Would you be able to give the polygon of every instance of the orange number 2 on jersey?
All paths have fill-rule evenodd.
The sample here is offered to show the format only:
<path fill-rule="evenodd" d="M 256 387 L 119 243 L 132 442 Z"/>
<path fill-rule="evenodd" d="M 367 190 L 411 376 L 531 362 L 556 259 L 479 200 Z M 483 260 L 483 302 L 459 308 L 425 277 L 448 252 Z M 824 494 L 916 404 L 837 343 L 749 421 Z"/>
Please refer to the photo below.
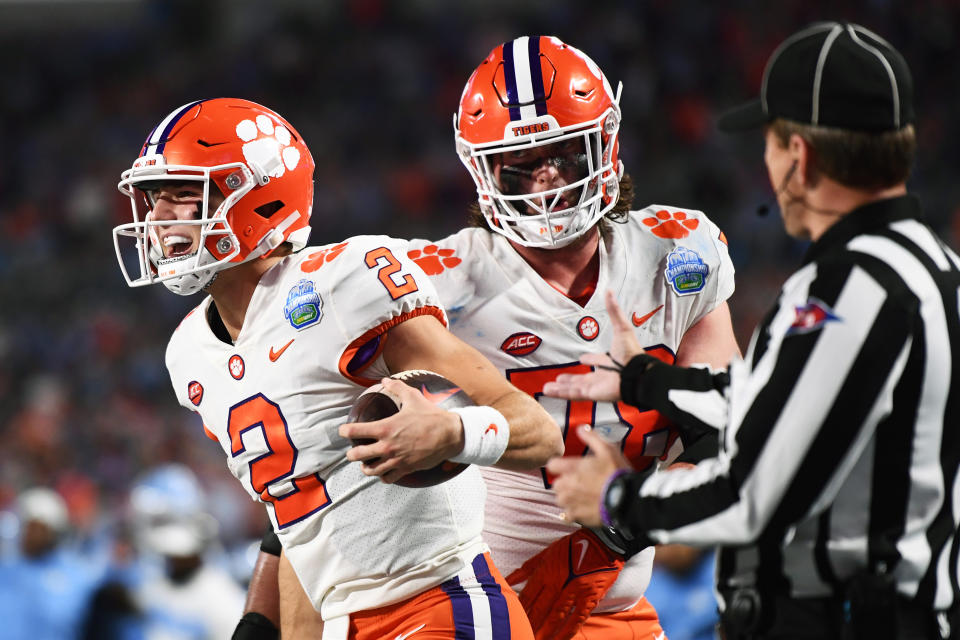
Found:
<path fill-rule="evenodd" d="M 381 247 L 367 252 L 365 256 L 365 263 L 368 268 L 380 267 L 378 274 L 379 281 L 383 284 L 391 296 L 395 300 L 409 293 L 417 291 L 418 287 L 412 275 L 408 274 L 402 274 L 399 283 L 394 277 L 401 269 L 401 265 L 388 248 Z"/>
<path fill-rule="evenodd" d="M 284 528 L 329 505 L 331 501 L 327 493 L 323 479 L 316 474 L 294 479 L 292 491 L 278 497 L 270 494 L 269 485 L 291 477 L 299 453 L 291 440 L 285 419 L 278 405 L 261 394 L 257 394 L 232 407 L 229 414 L 228 431 L 231 442 L 231 453 L 234 458 L 246 452 L 243 435 L 253 429 L 261 429 L 267 451 L 249 462 L 250 480 L 252 486 L 263 501 L 273 506 L 278 526 Z"/>

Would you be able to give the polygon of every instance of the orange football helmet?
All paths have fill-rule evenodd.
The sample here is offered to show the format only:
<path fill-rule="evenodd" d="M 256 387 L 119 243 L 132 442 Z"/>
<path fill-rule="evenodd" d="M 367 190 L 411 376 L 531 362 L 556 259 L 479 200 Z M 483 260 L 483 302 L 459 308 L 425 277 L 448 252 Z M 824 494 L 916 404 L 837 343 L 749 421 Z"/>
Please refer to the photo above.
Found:
<path fill-rule="evenodd" d="M 496 47 L 472 74 L 464 89 L 454 123 L 457 152 L 476 184 L 480 207 L 491 229 L 522 245 L 534 247 L 562 247 L 588 231 L 617 201 L 623 168 L 617 156 L 620 119 L 619 99 L 622 84 L 615 95 L 599 67 L 585 54 L 552 36 L 524 36 Z M 575 139 L 582 140 L 582 155 L 575 160 L 579 168 L 576 180 L 561 187 L 536 193 L 512 193 L 512 185 L 502 183 L 494 170 L 504 154 Z"/>
<path fill-rule="evenodd" d="M 314 161 L 303 139 L 285 119 L 266 107 L 242 99 L 222 98 L 191 102 L 171 112 L 151 132 L 131 168 L 123 172 L 117 188 L 131 199 L 133 222 L 116 226 L 113 232 L 118 261 L 128 285 L 135 287 L 162 281 L 173 292 L 187 296 L 209 285 L 218 271 L 266 255 L 288 240 L 297 251 L 306 245 L 310 231 L 309 220 L 312 211 Z M 165 183 L 186 181 L 203 183 L 203 203 L 197 219 L 176 224 L 195 224 L 201 227 L 199 250 L 188 255 L 165 259 L 156 228 L 172 223 L 150 219 L 155 202 L 151 191 Z M 124 257 L 130 249 L 121 250 L 120 238 L 133 238 L 140 271 L 137 278 L 130 277 Z M 209 211 L 209 195 L 214 187 L 226 198 L 214 212 Z"/>

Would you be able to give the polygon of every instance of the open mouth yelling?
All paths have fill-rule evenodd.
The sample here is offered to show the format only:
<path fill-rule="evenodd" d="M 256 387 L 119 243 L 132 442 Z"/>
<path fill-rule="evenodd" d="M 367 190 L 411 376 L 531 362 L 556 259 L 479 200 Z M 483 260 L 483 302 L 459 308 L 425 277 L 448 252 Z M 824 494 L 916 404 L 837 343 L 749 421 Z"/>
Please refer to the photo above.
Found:
<path fill-rule="evenodd" d="M 184 257 L 190 255 L 194 252 L 194 242 L 191 237 L 172 233 L 163 237 L 162 241 L 164 256 L 165 259 L 175 259 Z"/>

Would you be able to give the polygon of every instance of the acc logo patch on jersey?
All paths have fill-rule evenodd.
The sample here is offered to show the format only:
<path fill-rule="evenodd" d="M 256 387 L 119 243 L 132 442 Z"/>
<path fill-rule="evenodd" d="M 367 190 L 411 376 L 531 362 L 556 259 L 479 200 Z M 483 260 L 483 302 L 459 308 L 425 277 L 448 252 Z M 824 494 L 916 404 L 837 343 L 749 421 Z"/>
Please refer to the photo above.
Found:
<path fill-rule="evenodd" d="M 828 322 L 842 320 L 829 305 L 811 295 L 806 304 L 795 306 L 795 319 L 787 331 L 786 335 L 802 334 L 811 332 L 819 329 Z"/>
<path fill-rule="evenodd" d="M 529 332 L 519 332 L 511 335 L 501 344 L 501 350 L 513 356 L 524 356 L 530 354 L 538 348 L 542 342 L 541 338 Z"/>
<path fill-rule="evenodd" d="M 293 286 L 288 293 L 284 309 L 284 316 L 290 323 L 293 328 L 300 330 L 312 325 L 319 321 L 322 316 L 322 300 L 315 290 L 314 283 L 310 280 L 302 279 Z"/>
<path fill-rule="evenodd" d="M 681 246 L 668 253 L 665 275 L 667 281 L 677 295 L 687 295 L 699 292 L 704 288 L 709 271 L 709 267 L 696 251 Z"/>
<path fill-rule="evenodd" d="M 195 406 L 199 406 L 202 400 L 204 391 L 203 386 L 197 381 L 192 381 L 188 383 L 188 397 Z"/>

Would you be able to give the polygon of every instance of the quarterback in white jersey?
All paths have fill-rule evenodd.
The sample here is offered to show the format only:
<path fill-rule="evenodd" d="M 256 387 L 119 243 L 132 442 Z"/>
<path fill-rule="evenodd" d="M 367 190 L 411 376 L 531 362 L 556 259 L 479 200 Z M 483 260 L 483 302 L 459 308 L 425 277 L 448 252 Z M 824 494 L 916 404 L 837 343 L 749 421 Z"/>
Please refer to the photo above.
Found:
<path fill-rule="evenodd" d="M 254 499 L 263 501 L 289 559 L 314 602 L 322 602 L 325 619 L 402 600 L 442 582 L 484 550 L 480 538 L 482 519 L 476 506 L 484 502 L 483 488 L 474 465 L 448 482 L 414 491 L 366 475 L 344 456 L 351 443 L 337 433 L 360 389 L 390 373 L 378 353 L 385 328 L 422 314 L 444 317 L 430 282 L 396 248 L 396 242 L 385 237 L 361 236 L 333 246 L 309 248 L 285 258 L 263 275 L 250 300 L 243 327 L 234 345 L 216 337 L 208 321 L 212 298 L 206 298 L 177 328 L 167 348 L 167 366 L 180 404 L 201 414 L 206 431 L 223 447 L 231 471 Z M 379 275 L 392 264 L 408 279 L 394 300 Z M 368 519 L 373 515 L 390 526 L 371 530 Z"/>
<path fill-rule="evenodd" d="M 171 113 L 152 132 L 132 168 L 124 173 L 119 188 L 131 197 L 135 222 L 114 229 L 121 266 L 131 286 L 161 282 L 180 295 L 203 290 L 210 294 L 180 323 L 168 345 L 166 362 L 179 403 L 201 415 L 206 434 L 221 444 L 230 470 L 253 498 L 264 503 L 290 565 L 324 622 L 323 637 L 364 640 L 408 634 L 412 630 L 481 638 L 530 638 L 531 632 L 518 600 L 489 561 L 480 536 L 484 488 L 476 466 L 439 485 L 414 490 L 391 483 L 412 470 L 432 467 L 443 460 L 529 468 L 563 449 L 550 417 L 530 398 L 503 380 L 488 361 L 443 328 L 447 321 L 432 284 L 396 241 L 382 236 L 360 236 L 325 247 L 305 247 L 312 200 L 312 157 L 296 131 L 275 112 L 245 100 L 217 99 L 190 103 Z M 479 406 L 443 411 L 401 381 L 385 379 L 383 385 L 401 397 L 402 408 L 387 424 L 344 425 L 351 405 L 363 389 L 387 375 L 409 369 L 431 369 L 457 383 Z M 141 276 L 130 279 L 118 243 L 124 237 L 133 238 Z M 409 423 L 426 431 L 410 445 L 403 432 Z M 294 626 L 283 631 L 302 638 L 305 631 Z M 361 446 L 350 442 L 356 436 L 373 440 Z"/>

